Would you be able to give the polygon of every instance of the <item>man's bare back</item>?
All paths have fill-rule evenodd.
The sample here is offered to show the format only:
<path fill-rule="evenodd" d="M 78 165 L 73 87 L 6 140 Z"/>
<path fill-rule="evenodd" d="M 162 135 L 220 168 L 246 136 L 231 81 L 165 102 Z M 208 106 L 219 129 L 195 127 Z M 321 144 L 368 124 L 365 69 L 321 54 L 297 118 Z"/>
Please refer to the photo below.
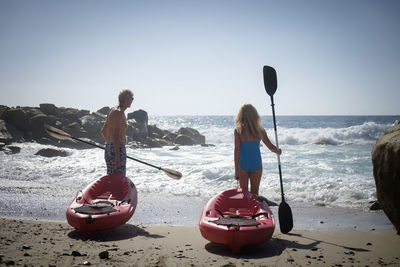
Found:
<path fill-rule="evenodd" d="M 123 111 L 122 111 L 117 107 L 113 107 L 110 111 L 102 131 L 103 136 L 106 141 L 106 142 L 110 142 L 118 146 L 121 143 L 127 144 L 126 135 L 126 130 L 127 126 L 126 117 Z"/>

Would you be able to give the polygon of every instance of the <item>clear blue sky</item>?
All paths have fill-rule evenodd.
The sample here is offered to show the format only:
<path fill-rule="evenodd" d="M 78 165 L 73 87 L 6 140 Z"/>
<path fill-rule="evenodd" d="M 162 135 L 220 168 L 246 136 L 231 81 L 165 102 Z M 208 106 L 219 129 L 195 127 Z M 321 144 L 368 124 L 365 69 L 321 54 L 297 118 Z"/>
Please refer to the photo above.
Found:
<path fill-rule="evenodd" d="M 41 103 L 53 103 L 58 106 L 73 107 L 95 111 L 104 106 L 114 106 L 117 102 L 117 94 L 121 88 L 131 88 L 136 96 L 131 110 L 144 109 L 151 115 L 234 115 L 243 102 L 253 103 L 261 114 L 271 115 L 270 101 L 263 88 L 262 67 L 267 64 L 276 67 L 278 78 L 278 89 L 275 95 L 276 111 L 278 115 L 400 115 L 400 0 L 349 0 L 238 1 L 232 0 L 214 1 L 144 1 L 78 0 L 64 1 L 0 0 L 0 104 L 11 106 L 37 106 Z"/>

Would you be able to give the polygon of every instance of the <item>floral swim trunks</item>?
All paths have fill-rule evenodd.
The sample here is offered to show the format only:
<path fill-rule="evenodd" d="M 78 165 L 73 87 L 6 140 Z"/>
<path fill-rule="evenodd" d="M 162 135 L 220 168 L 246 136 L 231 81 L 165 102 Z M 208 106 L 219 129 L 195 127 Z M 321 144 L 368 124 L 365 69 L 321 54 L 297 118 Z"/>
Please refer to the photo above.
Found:
<path fill-rule="evenodd" d="M 124 143 L 121 143 L 119 148 L 120 156 L 120 160 L 121 166 L 118 168 L 114 168 L 115 160 L 115 154 L 114 147 L 112 143 L 106 143 L 105 152 L 105 159 L 107 167 L 107 174 L 116 173 L 118 172 L 125 176 L 126 176 L 126 158 L 127 160 L 126 153 L 126 148 Z"/>

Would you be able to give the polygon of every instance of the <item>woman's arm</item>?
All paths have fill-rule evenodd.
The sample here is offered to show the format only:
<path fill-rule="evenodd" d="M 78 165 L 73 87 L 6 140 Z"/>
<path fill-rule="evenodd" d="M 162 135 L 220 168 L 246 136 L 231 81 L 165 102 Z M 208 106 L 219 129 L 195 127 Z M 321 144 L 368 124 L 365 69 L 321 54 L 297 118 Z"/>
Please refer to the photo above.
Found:
<path fill-rule="evenodd" d="M 239 177 L 239 168 L 240 150 L 240 138 L 238 133 L 235 129 L 234 134 L 234 155 L 235 173 L 235 179 L 238 179 Z"/>
<path fill-rule="evenodd" d="M 269 148 L 269 150 L 279 155 L 280 155 L 282 151 L 280 150 L 282 149 L 278 149 L 275 145 L 271 143 L 270 139 L 269 139 L 265 130 L 266 129 L 262 129 L 262 140 L 265 145 Z"/>

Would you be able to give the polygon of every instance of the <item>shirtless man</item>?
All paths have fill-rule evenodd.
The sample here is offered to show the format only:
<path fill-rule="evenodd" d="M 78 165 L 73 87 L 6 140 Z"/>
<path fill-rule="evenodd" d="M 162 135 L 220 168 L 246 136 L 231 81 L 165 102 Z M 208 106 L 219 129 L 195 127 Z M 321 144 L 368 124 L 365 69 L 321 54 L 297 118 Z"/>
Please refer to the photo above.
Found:
<path fill-rule="evenodd" d="M 111 108 L 104 125 L 102 131 L 103 136 L 106 142 L 105 155 L 105 159 L 107 167 L 107 174 L 119 172 L 126 177 L 126 151 L 125 144 L 127 143 L 126 134 L 127 122 L 126 117 L 124 111 L 131 106 L 133 99 L 133 94 L 131 90 L 127 89 L 123 89 L 119 94 L 119 106 Z"/>

